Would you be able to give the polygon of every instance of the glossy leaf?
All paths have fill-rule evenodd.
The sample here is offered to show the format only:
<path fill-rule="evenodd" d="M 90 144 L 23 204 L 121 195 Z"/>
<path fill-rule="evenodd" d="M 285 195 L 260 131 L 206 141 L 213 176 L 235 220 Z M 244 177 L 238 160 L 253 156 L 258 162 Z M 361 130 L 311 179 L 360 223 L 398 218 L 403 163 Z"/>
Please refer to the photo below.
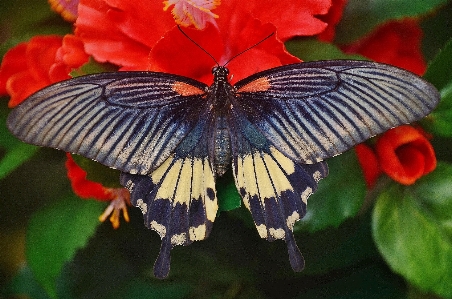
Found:
<path fill-rule="evenodd" d="M 320 41 L 316 39 L 308 39 L 297 39 L 286 42 L 285 45 L 288 51 L 304 61 L 330 60 L 331 59 L 347 59 L 364 60 L 365 58 L 357 54 L 346 54 L 341 51 L 338 47 L 332 44 Z"/>
<path fill-rule="evenodd" d="M 416 185 L 405 187 L 394 184 L 378 196 L 373 216 L 373 232 L 375 241 L 379 250 L 392 269 L 405 277 L 408 281 L 424 291 L 433 292 L 441 296 L 452 297 L 452 285 L 450 281 L 452 274 L 452 229 L 450 223 L 452 223 L 452 189 L 450 185 L 452 178 L 452 166 L 441 162 L 434 172 L 420 180 Z"/>
<path fill-rule="evenodd" d="M 450 40 L 442 50 L 435 58 L 430 65 L 424 77 L 426 79 L 433 84 L 441 93 L 441 101 L 435 110 L 423 122 L 427 129 L 428 130 L 437 135 L 445 137 L 452 137 L 452 55 L 452 40 Z"/>
<path fill-rule="evenodd" d="M 36 279 L 43 287 L 52 298 L 56 297 L 55 286 L 55 280 L 59 274 L 64 264 L 72 259 L 77 250 L 85 245 L 94 232 L 99 223 L 98 218 L 105 204 L 88 200 L 83 200 L 74 196 L 69 196 L 63 200 L 34 214 L 29 224 L 26 243 L 26 254 L 28 263 Z"/>
<path fill-rule="evenodd" d="M 39 148 L 35 146 L 30 145 L 23 143 L 16 138 L 10 133 L 6 127 L 6 119 L 8 111 L 6 107 L 4 109 L 3 106 L 0 110 L 0 149 L 4 149 L 6 153 L 1 157 L 0 164 L 0 179 L 5 177 L 14 170 L 25 162 L 35 154 Z"/>
<path fill-rule="evenodd" d="M 440 91 L 452 83 L 452 67 L 451 69 L 452 61 L 452 40 L 449 40 L 447 44 L 443 47 L 430 64 L 424 76 L 424 78 L 435 86 Z"/>
<path fill-rule="evenodd" d="M 366 188 L 363 175 L 354 151 L 350 151 L 341 155 L 328 160 L 328 163 L 330 175 L 320 182 L 318 191 L 309 197 L 307 212 L 301 222 L 308 230 L 312 232 L 323 229 L 330 226 L 336 227 L 348 218 L 355 216 L 360 209 L 365 197 Z"/>

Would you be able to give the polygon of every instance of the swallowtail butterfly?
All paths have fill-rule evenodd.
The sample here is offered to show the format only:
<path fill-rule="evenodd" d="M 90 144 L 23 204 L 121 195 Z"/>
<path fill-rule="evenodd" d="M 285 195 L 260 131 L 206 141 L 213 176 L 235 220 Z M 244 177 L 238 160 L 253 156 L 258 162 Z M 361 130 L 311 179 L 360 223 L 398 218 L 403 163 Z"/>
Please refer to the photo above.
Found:
<path fill-rule="evenodd" d="M 177 245 L 187 245 L 208 236 L 216 216 L 218 206 L 214 180 L 223 174 L 231 163 L 237 189 L 246 207 L 250 210 L 260 237 L 270 240 L 283 239 L 287 244 L 291 266 L 296 272 L 303 269 L 304 261 L 293 237 L 293 224 L 305 215 L 307 199 L 317 188 L 318 181 L 328 175 L 326 159 L 340 154 L 366 139 L 402 124 L 417 121 L 430 113 L 439 101 L 439 93 L 431 84 L 409 72 L 392 66 L 366 61 L 332 60 L 287 65 L 260 72 L 240 81 L 233 86 L 228 81 L 228 69 L 223 65 L 212 69 L 214 80 L 211 86 L 186 77 L 159 72 L 119 72 L 88 75 L 57 83 L 36 92 L 11 112 L 8 119 L 9 130 L 20 139 L 28 143 L 55 148 L 85 156 L 122 172 L 119 182 L 131 192 L 131 202 L 141 209 L 147 227 L 158 232 L 162 239 L 161 250 L 154 267 L 155 276 L 162 278 L 168 276 L 170 265 L 170 250 Z"/>

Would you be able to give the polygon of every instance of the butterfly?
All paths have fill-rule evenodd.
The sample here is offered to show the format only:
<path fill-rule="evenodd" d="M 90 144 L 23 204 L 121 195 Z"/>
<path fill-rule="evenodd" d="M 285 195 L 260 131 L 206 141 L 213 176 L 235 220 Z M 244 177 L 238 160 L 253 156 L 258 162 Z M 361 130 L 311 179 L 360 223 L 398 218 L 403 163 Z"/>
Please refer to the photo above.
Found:
<path fill-rule="evenodd" d="M 9 130 L 20 139 L 28 143 L 55 148 L 81 155 L 121 171 L 120 182 L 131 192 L 131 203 L 141 209 L 147 227 L 157 232 L 162 239 L 161 249 L 154 266 L 155 277 L 163 278 L 168 275 L 170 267 L 170 250 L 177 245 L 185 245 L 207 238 L 214 222 L 218 208 L 215 185 L 215 180 L 231 167 L 238 192 L 252 215 L 258 234 L 269 241 L 280 239 L 286 241 L 291 267 L 298 272 L 304 268 L 304 260 L 293 237 L 293 225 L 305 215 L 308 197 L 316 191 L 319 180 L 327 176 L 328 170 L 325 159 L 338 155 L 371 137 L 399 125 L 416 121 L 430 113 L 439 101 L 440 95 L 432 85 L 410 72 L 392 66 L 366 61 L 332 60 L 285 65 L 257 73 L 232 85 L 228 81 L 228 69 L 224 66 L 215 66 L 212 71 L 214 79 L 211 86 L 186 77 L 158 72 L 121 72 L 92 74 L 57 83 L 36 92 L 11 112 L 7 121 Z"/>

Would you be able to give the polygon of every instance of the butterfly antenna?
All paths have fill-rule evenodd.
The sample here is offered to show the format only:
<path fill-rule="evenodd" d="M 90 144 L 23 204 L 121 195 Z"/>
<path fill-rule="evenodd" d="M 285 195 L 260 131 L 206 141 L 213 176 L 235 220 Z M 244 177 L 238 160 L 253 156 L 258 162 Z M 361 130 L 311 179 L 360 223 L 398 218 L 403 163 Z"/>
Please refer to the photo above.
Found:
<path fill-rule="evenodd" d="M 225 66 L 229 63 L 234 59 L 239 56 L 253 48 L 257 46 L 269 38 L 274 35 L 274 32 L 272 33 L 260 41 L 244 50 L 241 52 L 235 55 L 226 62 L 223 66 Z"/>
<path fill-rule="evenodd" d="M 209 56 L 210 56 L 217 65 L 218 67 L 219 65 L 219 64 L 215 58 L 207 51 L 201 46 L 191 38 L 183 31 L 179 25 L 177 25 L 178 28 L 185 37 L 186 37 L 193 43 L 203 51 Z"/>

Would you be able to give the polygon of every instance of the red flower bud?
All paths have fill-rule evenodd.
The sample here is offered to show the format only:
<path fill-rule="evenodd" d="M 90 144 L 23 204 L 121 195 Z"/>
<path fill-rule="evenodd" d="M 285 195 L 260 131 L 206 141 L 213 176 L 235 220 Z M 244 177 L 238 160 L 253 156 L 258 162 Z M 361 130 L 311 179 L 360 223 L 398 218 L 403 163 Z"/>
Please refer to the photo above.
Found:
<path fill-rule="evenodd" d="M 390 177 L 394 180 L 405 185 L 411 185 L 418 179 L 424 175 L 434 170 L 436 166 L 436 158 L 434 150 L 432 146 L 422 131 L 406 124 L 399 127 L 389 130 L 378 139 L 375 148 L 381 169 Z"/>

